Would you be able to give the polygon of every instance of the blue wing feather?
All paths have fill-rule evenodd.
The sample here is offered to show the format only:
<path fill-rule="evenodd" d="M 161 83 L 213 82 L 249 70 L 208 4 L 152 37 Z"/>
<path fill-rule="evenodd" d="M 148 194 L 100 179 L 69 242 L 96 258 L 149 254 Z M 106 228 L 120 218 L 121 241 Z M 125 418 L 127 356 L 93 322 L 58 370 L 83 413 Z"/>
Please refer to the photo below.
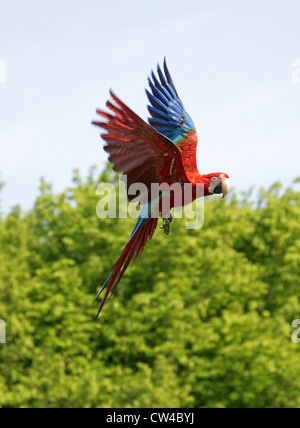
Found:
<path fill-rule="evenodd" d="M 166 105 L 168 105 L 168 104 L 170 100 L 170 95 L 162 92 L 162 91 L 158 90 L 160 89 L 156 87 L 149 78 L 148 81 L 149 81 L 149 85 L 152 91 L 153 95 Z"/>
<path fill-rule="evenodd" d="M 166 107 L 163 102 L 158 99 L 158 98 L 153 95 L 147 90 L 146 91 L 147 95 L 150 102 L 153 106 L 160 110 L 164 111 Z"/>
<path fill-rule="evenodd" d="M 174 91 L 175 97 L 176 95 L 179 99 L 179 96 L 176 89 L 170 74 L 166 63 L 166 57 L 164 60 L 164 70 L 168 83 L 170 84 Z"/>
<path fill-rule="evenodd" d="M 152 117 L 155 118 L 167 119 L 167 117 L 166 113 L 154 107 L 150 106 L 148 106 L 148 110 Z"/>
<path fill-rule="evenodd" d="M 147 106 L 151 117 L 148 121 L 150 125 L 154 127 L 160 133 L 169 138 L 175 143 L 185 138 L 190 131 L 195 129 L 194 123 L 186 111 L 174 85 L 166 63 L 166 58 L 164 62 L 163 72 L 159 65 L 157 70 L 158 78 L 152 71 L 151 78 L 148 79 L 151 92 L 146 89 L 147 96 L 151 105 Z"/>

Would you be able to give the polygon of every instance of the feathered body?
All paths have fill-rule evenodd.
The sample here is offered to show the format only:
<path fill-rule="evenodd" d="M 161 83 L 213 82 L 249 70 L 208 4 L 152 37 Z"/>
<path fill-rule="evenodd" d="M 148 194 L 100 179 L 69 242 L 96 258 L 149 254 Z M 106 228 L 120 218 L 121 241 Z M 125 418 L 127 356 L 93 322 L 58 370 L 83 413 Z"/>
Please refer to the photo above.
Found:
<path fill-rule="evenodd" d="M 196 154 L 198 139 L 194 123 L 186 111 L 174 85 L 165 61 L 164 66 L 164 73 L 158 65 L 158 78 L 153 72 L 149 81 L 150 91 L 146 91 L 150 103 L 148 107 L 151 117 L 148 124 L 144 121 L 130 109 L 111 91 L 112 102 L 108 100 L 107 105 L 109 113 L 100 110 L 96 112 L 105 120 L 92 122 L 106 131 L 102 136 L 106 143 L 105 149 L 109 154 L 109 159 L 114 166 L 114 170 L 127 176 L 128 189 L 134 183 L 142 183 L 146 186 L 147 194 L 139 194 L 139 203 L 143 205 L 140 216 L 128 242 L 121 254 L 112 272 L 95 299 L 107 288 L 98 313 L 99 315 L 107 299 L 114 291 L 124 274 L 131 261 L 135 262 L 138 256 L 143 250 L 147 242 L 152 238 L 157 226 L 157 216 L 160 211 L 163 218 L 167 218 L 170 213 L 164 211 L 164 196 L 153 199 L 152 194 L 153 185 L 175 185 L 180 189 L 181 197 L 172 192 L 165 196 L 170 200 L 170 208 L 183 205 L 185 201 L 183 195 L 186 184 L 192 187 L 192 198 L 189 203 L 197 197 L 200 186 L 202 195 L 206 196 L 216 193 L 228 193 L 228 175 L 223 173 L 200 175 L 197 168 Z M 129 201 L 137 197 L 128 194 Z"/>

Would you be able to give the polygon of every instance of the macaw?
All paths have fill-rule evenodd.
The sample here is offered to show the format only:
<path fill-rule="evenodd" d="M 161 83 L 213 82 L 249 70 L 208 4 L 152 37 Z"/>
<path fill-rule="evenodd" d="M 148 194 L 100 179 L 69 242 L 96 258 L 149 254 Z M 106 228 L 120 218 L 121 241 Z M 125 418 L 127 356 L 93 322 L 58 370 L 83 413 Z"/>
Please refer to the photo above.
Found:
<path fill-rule="evenodd" d="M 150 88 L 146 92 L 150 104 L 148 108 L 151 117 L 148 124 L 124 104 L 114 93 L 110 90 L 112 101 L 107 101 L 106 105 L 110 111 L 109 113 L 97 109 L 97 113 L 104 119 L 91 122 L 107 132 L 101 135 L 106 144 L 104 150 L 109 153 L 109 160 L 113 164 L 114 170 L 127 176 L 128 188 L 135 183 L 143 183 L 151 195 L 151 187 L 152 183 L 171 185 L 178 182 L 182 189 L 187 182 L 192 186 L 193 192 L 192 200 L 196 199 L 197 195 L 196 188 L 201 185 L 203 196 L 222 194 L 224 198 L 229 190 L 229 176 L 225 173 L 214 173 L 202 175 L 198 172 L 196 159 L 197 141 L 197 134 L 194 123 L 186 111 L 174 85 L 165 58 L 163 68 L 158 65 L 157 75 L 152 71 L 151 76 L 148 80 Z M 158 224 L 157 212 L 161 213 L 164 223 L 163 227 L 164 231 L 168 236 L 172 217 L 170 213 L 162 212 L 162 196 L 156 199 L 140 200 L 141 207 L 141 214 L 127 243 L 113 269 L 95 299 L 95 302 L 106 288 L 97 316 L 99 316 L 108 297 L 112 295 L 123 276 L 131 261 L 134 263 L 147 244 L 152 238 Z M 170 201 L 170 209 L 175 207 L 175 198 L 168 194 Z M 128 194 L 129 202 L 133 199 L 132 195 Z"/>

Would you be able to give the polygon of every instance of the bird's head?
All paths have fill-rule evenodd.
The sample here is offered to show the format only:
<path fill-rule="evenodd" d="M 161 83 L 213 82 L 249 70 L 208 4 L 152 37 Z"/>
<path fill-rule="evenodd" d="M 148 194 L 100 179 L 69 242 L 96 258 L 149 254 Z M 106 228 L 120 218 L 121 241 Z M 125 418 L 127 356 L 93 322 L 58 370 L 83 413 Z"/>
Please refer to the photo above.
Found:
<path fill-rule="evenodd" d="M 208 190 L 208 193 L 212 195 L 213 194 L 223 194 L 223 199 L 228 194 L 229 190 L 229 177 L 227 174 L 223 173 L 212 173 L 214 174 L 209 174 L 205 176 Z"/>

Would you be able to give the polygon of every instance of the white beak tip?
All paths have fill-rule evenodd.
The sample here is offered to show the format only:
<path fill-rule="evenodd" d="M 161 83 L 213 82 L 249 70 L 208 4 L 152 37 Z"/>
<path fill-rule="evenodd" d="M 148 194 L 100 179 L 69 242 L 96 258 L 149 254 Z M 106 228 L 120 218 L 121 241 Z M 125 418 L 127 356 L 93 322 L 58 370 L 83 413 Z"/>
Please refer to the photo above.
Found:
<path fill-rule="evenodd" d="M 228 179 L 224 179 L 223 183 L 222 183 L 223 199 L 224 199 L 229 192 L 229 181 Z"/>

